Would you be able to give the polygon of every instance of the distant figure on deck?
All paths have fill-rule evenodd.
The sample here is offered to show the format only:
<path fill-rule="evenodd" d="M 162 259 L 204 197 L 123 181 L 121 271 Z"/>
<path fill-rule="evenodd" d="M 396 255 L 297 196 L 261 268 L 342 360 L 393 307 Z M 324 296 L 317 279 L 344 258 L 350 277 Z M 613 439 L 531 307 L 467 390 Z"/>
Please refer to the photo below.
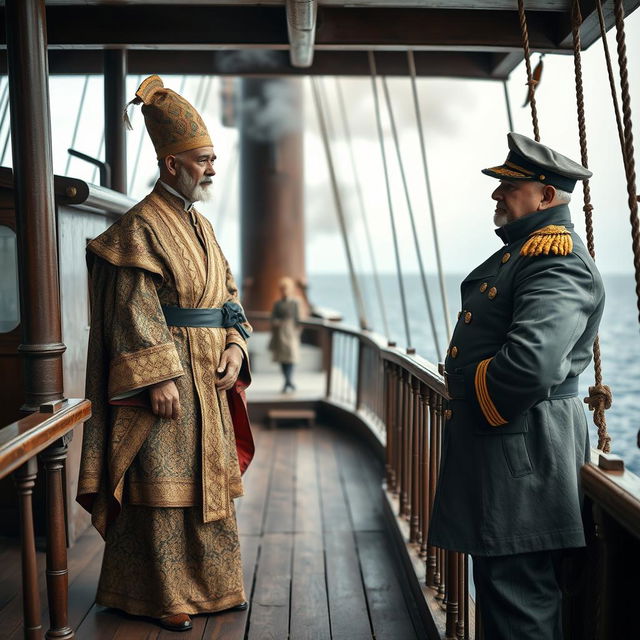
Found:
<path fill-rule="evenodd" d="M 87 259 L 91 276 L 92 312 L 88 354 L 86 395 L 92 401 L 92 416 L 84 428 L 82 460 L 77 501 L 92 513 L 92 522 L 106 541 L 96 603 L 154 619 L 172 632 L 192 629 L 190 615 L 247 607 L 233 500 L 243 494 L 241 475 L 254 453 L 242 390 L 250 382 L 246 344 L 250 329 L 239 302 L 237 286 L 210 224 L 194 207 L 194 202 L 209 199 L 216 157 L 205 125 L 197 111 L 183 98 L 165 87 L 158 76 L 150 76 L 138 88 L 134 103 L 140 104 L 160 165 L 160 177 L 152 192 L 88 245 Z"/>
<path fill-rule="evenodd" d="M 280 363 L 284 379 L 283 393 L 297 390 L 293 381 L 293 372 L 295 363 L 299 360 L 300 341 L 299 312 L 299 301 L 294 297 L 295 283 L 290 277 L 283 277 L 279 283 L 279 289 L 282 297 L 274 303 L 271 315 L 271 337 L 268 348 L 272 352 L 273 360 Z"/>
<path fill-rule="evenodd" d="M 470 554 L 486 640 L 561 640 L 561 592 L 556 578 L 565 550 L 585 546 L 579 469 L 590 457 L 588 429 L 583 403 L 578 397 L 578 377 L 588 365 L 605 302 L 601 276 L 571 221 L 568 204 L 577 181 L 592 176 L 589 170 L 543 145 L 520 134 L 508 134 L 509 153 L 505 163 L 482 172 L 501 181 L 491 196 L 496 202 L 494 222 L 504 246 L 466 276 L 461 286 L 462 306 L 445 360 L 445 377 L 449 399 L 445 417 L 441 466 L 429 533 L 429 544 Z"/>

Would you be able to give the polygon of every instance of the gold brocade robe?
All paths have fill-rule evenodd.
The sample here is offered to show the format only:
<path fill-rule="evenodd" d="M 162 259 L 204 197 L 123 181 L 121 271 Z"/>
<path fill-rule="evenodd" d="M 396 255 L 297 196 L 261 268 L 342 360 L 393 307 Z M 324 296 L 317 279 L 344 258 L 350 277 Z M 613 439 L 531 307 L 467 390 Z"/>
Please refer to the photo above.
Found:
<path fill-rule="evenodd" d="M 204 523 L 224 519 L 234 514 L 231 500 L 243 494 L 242 483 L 226 392 L 218 392 L 215 386 L 216 370 L 225 347 L 234 342 L 246 353 L 241 375 L 248 379 L 246 342 L 235 328 L 167 327 L 160 305 L 194 308 L 217 308 L 229 301 L 238 302 L 237 288 L 209 221 L 195 211 L 185 212 L 182 201 L 157 184 L 152 192 L 106 231 L 88 245 L 88 262 L 91 273 L 92 299 L 92 323 L 89 341 L 86 394 L 93 404 L 93 417 L 85 424 L 78 494 L 78 501 L 91 512 L 94 525 L 104 538 L 108 524 L 118 515 L 123 503 L 153 507 L 182 507 L 201 506 Z M 148 407 L 112 404 L 131 400 L 130 393 L 142 389 L 132 400 L 139 405 L 149 398 L 145 386 L 174 378 L 180 395 L 181 413 L 176 420 L 157 418 Z"/>

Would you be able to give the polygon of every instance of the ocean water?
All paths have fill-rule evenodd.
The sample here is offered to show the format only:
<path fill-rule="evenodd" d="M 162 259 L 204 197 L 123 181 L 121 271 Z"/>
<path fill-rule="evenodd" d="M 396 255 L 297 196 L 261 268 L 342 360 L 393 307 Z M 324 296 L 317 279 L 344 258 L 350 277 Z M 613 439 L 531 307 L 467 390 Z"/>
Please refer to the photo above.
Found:
<path fill-rule="evenodd" d="M 613 405 L 607 413 L 607 426 L 612 439 L 612 452 L 622 456 L 627 468 L 640 475 L 640 450 L 637 445 L 637 436 L 640 425 L 640 329 L 635 292 L 635 282 L 632 275 L 603 275 L 607 298 L 600 329 L 603 381 L 613 390 Z M 438 361 L 421 280 L 419 274 L 407 274 L 404 279 L 412 342 L 418 353 L 434 363 Z M 342 312 L 346 324 L 357 326 L 357 317 L 348 274 L 316 274 L 309 276 L 309 297 L 314 304 Z M 397 275 L 381 274 L 380 281 L 383 298 L 395 321 L 389 332 L 400 347 L 407 345 L 405 336 Z M 361 282 L 370 325 L 379 333 L 385 334 L 373 275 L 364 275 Z M 426 280 L 436 321 L 436 327 L 441 353 L 446 349 L 446 335 L 443 309 L 438 281 L 436 275 L 429 275 Z M 460 306 L 459 285 L 465 274 L 450 274 L 444 279 L 452 327 Z M 582 397 L 587 395 L 589 386 L 594 384 L 593 362 L 580 377 L 580 392 Z M 587 409 L 592 445 L 597 445 L 597 430 Z"/>

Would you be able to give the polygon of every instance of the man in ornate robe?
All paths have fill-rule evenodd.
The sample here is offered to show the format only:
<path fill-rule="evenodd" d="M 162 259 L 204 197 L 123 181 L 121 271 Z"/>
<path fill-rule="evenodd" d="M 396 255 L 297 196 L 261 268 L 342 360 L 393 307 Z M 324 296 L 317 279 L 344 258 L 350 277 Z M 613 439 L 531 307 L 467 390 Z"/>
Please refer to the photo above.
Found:
<path fill-rule="evenodd" d="M 163 626 L 179 631 L 191 628 L 190 614 L 246 607 L 233 499 L 242 495 L 241 474 L 254 452 L 239 383 L 249 384 L 246 343 L 248 325 L 239 305 L 236 285 L 209 222 L 193 208 L 193 201 L 207 198 L 215 156 L 206 128 L 197 112 L 187 101 L 164 87 L 156 75 L 144 81 L 136 94 L 159 159 L 160 179 L 151 193 L 88 246 L 88 263 L 91 275 L 92 319 L 87 368 L 87 395 L 93 404 L 93 416 L 85 426 L 78 501 L 92 513 L 92 521 L 107 542 L 96 602 L 134 614 L 158 618 Z M 180 321 L 184 311 L 201 318 L 213 312 L 222 322 Z"/>

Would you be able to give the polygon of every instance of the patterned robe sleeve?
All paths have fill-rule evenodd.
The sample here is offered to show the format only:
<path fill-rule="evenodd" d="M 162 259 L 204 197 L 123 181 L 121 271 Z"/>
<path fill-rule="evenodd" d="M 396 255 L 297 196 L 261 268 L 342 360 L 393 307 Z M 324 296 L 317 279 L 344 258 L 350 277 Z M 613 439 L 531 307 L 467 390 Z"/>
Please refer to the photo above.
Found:
<path fill-rule="evenodd" d="M 102 339 L 108 362 L 108 374 L 107 393 L 109 400 L 129 395 L 133 392 L 158 382 L 175 378 L 184 374 L 171 334 L 167 326 L 159 301 L 153 275 L 142 269 L 123 267 L 115 267 L 98 258 L 93 268 L 103 272 L 94 274 L 94 282 L 104 280 L 103 302 L 97 307 L 104 310 Z"/>

